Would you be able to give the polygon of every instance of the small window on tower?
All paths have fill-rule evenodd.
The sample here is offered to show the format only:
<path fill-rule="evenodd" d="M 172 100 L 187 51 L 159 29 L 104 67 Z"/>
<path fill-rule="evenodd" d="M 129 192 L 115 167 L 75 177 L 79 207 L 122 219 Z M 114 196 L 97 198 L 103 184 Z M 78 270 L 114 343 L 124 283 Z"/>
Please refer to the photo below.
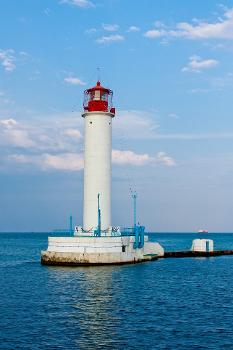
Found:
<path fill-rule="evenodd" d="M 96 90 L 95 93 L 93 101 L 94 100 L 100 100 L 100 90 Z"/>
<path fill-rule="evenodd" d="M 92 121 L 90 121 L 90 124 L 92 124 Z"/>
<path fill-rule="evenodd" d="M 126 250 L 126 246 L 124 244 L 122 247 L 122 252 L 125 252 Z"/>

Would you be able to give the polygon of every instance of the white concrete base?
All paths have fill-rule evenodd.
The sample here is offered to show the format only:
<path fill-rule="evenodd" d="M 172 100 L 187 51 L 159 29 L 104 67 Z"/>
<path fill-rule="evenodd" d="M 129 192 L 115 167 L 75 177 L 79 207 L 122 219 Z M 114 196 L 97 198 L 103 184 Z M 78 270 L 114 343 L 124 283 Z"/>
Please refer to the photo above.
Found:
<path fill-rule="evenodd" d="M 134 249 L 133 246 L 135 240 L 135 236 L 105 237 L 94 237 L 80 236 L 78 237 L 49 237 L 48 242 L 48 249 L 41 252 L 41 260 L 42 264 L 51 265 L 86 265 L 109 264 L 116 264 L 131 263 L 151 260 L 164 256 L 164 250 L 161 245 L 155 242 L 148 242 L 148 236 L 145 236 L 145 240 L 144 247 L 138 249 Z"/>

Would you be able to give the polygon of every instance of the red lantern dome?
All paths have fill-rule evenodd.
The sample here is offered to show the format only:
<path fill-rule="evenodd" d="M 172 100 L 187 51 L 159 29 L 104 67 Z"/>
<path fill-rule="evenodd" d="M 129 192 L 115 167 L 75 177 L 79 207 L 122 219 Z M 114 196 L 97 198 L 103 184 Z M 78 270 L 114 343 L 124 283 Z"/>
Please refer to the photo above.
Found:
<path fill-rule="evenodd" d="M 97 85 L 84 91 L 84 104 L 83 102 L 84 111 L 89 112 L 109 112 L 113 114 L 115 114 L 115 108 L 112 107 L 112 98 L 113 94 L 112 90 L 105 88 L 101 85 L 100 81 L 97 81 Z"/>

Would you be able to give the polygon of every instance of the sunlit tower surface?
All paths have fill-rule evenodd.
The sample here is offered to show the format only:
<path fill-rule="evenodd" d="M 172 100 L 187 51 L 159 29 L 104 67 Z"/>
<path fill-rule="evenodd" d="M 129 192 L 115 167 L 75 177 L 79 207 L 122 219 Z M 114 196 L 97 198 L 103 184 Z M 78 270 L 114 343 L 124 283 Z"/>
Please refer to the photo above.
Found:
<path fill-rule="evenodd" d="M 84 91 L 84 112 L 82 115 L 85 120 L 84 169 L 84 191 L 83 214 L 83 231 L 92 233 L 98 226 L 98 201 L 97 199 L 99 195 L 101 214 L 101 230 L 111 233 L 111 163 L 112 141 L 112 121 L 115 114 L 115 109 L 112 105 L 112 98 L 113 94 L 111 90 L 103 87 L 99 80 L 95 86 Z"/>

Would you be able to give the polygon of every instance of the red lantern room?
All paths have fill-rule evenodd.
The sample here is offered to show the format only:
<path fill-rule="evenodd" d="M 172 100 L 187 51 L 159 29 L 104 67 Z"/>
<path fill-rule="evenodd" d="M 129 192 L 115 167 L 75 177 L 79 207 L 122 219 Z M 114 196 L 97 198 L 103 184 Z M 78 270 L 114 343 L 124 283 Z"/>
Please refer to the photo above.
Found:
<path fill-rule="evenodd" d="M 97 81 L 97 85 L 93 87 L 84 91 L 84 104 L 83 102 L 84 111 L 91 112 L 109 112 L 113 114 L 115 114 L 115 108 L 112 107 L 112 98 L 113 94 L 112 90 L 105 88 L 101 85 L 100 81 Z"/>

